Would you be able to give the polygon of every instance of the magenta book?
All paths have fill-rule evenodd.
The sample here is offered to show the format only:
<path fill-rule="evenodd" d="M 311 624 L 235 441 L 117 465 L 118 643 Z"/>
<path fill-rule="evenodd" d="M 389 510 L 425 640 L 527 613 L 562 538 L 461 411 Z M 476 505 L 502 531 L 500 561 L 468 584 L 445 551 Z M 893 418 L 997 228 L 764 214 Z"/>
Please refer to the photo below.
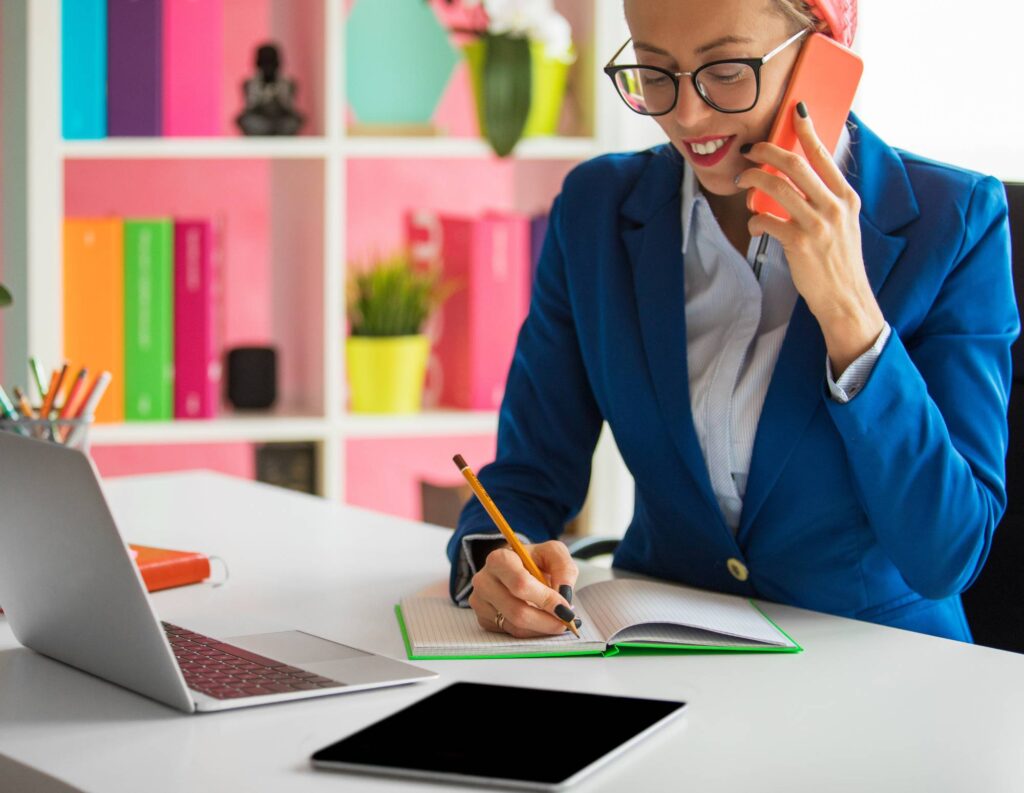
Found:
<path fill-rule="evenodd" d="M 174 233 L 175 313 L 174 337 L 175 359 L 174 418 L 214 418 L 218 411 L 221 375 L 216 329 L 216 288 L 213 255 L 213 228 L 209 220 L 176 220 Z"/>
<path fill-rule="evenodd" d="M 222 134 L 223 118 L 221 103 L 221 89 L 223 69 L 223 13 L 222 0 L 163 0 L 163 131 L 165 136 L 216 136 Z"/>
<path fill-rule="evenodd" d="M 409 218 L 409 238 L 415 250 L 439 249 L 446 279 L 454 279 L 461 287 L 442 305 L 435 329 L 435 362 L 431 375 L 440 379 L 439 392 L 441 406 L 479 410 L 496 410 L 500 405 L 519 330 L 528 312 L 531 274 L 529 217 L 514 214 L 491 212 L 478 217 L 441 216 L 435 219 L 416 212 Z M 432 244 L 424 235 L 438 237 Z"/>

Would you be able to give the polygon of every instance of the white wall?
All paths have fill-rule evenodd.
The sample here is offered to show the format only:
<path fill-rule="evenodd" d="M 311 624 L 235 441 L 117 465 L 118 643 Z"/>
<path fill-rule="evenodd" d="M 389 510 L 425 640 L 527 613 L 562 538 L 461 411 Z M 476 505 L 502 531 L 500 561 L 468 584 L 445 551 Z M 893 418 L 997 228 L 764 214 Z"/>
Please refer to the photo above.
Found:
<path fill-rule="evenodd" d="M 866 62 L 856 108 L 863 121 L 890 144 L 932 158 L 992 174 L 1004 180 L 1024 180 L 1024 3 L 1020 0 L 861 0 L 859 7 L 859 29 L 855 45 Z"/>
<path fill-rule="evenodd" d="M 1002 179 L 1024 181 L 1024 0 L 859 0 L 859 28 L 854 46 L 865 59 L 865 71 L 855 107 L 862 120 L 890 144 L 926 156 L 995 175 Z M 664 136 L 654 122 L 627 112 L 622 114 L 619 148 L 630 149 L 664 142 Z M 629 35 L 619 12 L 614 16 L 623 40 Z"/>

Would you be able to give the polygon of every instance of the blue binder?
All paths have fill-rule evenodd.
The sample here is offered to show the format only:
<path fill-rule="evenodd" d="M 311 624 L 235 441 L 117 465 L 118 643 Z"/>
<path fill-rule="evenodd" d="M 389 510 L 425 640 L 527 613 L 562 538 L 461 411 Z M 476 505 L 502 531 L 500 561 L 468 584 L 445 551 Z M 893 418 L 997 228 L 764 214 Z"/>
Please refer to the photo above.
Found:
<path fill-rule="evenodd" d="M 107 134 L 107 63 L 106 0 L 62 0 L 62 61 L 62 134 L 66 140 L 104 138 Z"/>

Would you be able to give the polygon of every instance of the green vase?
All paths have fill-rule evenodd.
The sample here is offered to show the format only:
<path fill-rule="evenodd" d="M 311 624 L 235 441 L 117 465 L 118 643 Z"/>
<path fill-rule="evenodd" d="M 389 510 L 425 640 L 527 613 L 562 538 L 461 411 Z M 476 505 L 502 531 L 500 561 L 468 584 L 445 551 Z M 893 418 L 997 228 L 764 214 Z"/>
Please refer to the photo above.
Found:
<path fill-rule="evenodd" d="M 531 102 L 522 137 L 552 136 L 556 134 L 566 87 L 570 63 L 546 56 L 543 43 L 530 42 L 531 78 Z M 485 55 L 485 42 L 478 38 L 463 47 L 469 70 L 477 112 L 477 117 L 481 135 L 486 136 L 483 102 L 483 74 Z"/>

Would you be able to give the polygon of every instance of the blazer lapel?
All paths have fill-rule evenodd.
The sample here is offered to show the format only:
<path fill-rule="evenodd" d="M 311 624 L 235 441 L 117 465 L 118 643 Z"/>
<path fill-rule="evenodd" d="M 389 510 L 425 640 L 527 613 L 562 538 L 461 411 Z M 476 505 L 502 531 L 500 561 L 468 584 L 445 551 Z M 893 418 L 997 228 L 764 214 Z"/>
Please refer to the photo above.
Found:
<path fill-rule="evenodd" d="M 669 146 L 657 148 L 622 209 L 626 224 L 622 236 L 630 259 L 644 351 L 663 421 L 694 483 L 717 521 L 726 529 L 709 477 L 692 419 L 688 381 L 688 375 L 680 197 L 682 166 L 677 152 Z"/>
<path fill-rule="evenodd" d="M 771 380 L 757 429 L 737 540 L 742 542 L 823 397 L 826 349 L 819 325 L 801 297 L 797 302 Z M 888 275 L 906 244 L 905 238 L 891 233 L 919 217 L 918 207 L 902 160 L 852 113 L 851 158 L 847 178 L 861 199 L 861 223 L 862 253 L 869 281 L 875 294 L 879 294 Z"/>
<path fill-rule="evenodd" d="M 893 233 L 919 218 L 920 212 L 906 169 L 898 153 L 882 141 L 853 114 L 850 115 L 853 128 L 851 135 L 851 162 L 847 179 L 861 199 L 861 222 L 862 252 L 868 277 L 875 295 L 879 294 L 887 276 L 906 245 L 906 238 Z"/>

